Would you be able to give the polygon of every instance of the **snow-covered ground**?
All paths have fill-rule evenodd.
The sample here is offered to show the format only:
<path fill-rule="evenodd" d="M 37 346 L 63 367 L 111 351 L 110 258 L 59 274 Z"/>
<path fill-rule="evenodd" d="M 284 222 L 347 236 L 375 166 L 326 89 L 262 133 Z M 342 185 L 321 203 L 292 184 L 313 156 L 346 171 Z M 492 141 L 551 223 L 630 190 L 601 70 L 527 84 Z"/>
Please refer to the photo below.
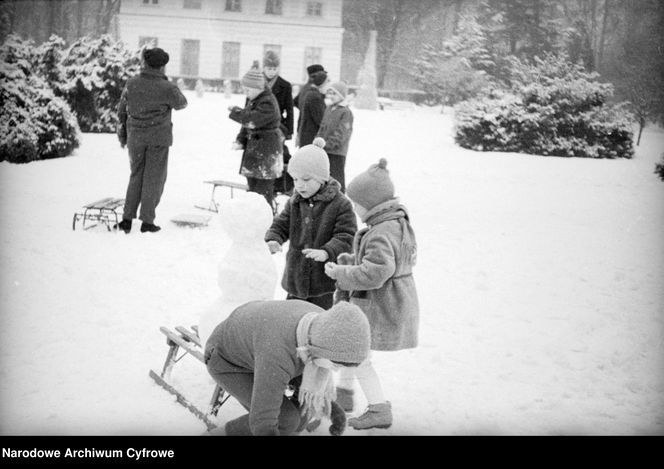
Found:
<path fill-rule="evenodd" d="M 420 347 L 409 351 L 375 354 L 374 361 L 394 410 L 394 424 L 389 430 L 357 431 L 348 428 L 346 435 L 664 435 L 664 183 L 652 172 L 664 147 L 662 129 L 647 129 L 633 160 L 589 160 L 468 151 L 453 145 L 451 113 L 432 109 L 415 108 L 372 112 L 355 109 L 355 128 L 347 163 L 348 179 L 385 156 L 400 197 L 410 209 L 420 248 L 415 273 L 421 304 Z M 1 247 L 0 308 L 0 435 L 199 435 L 206 427 L 147 376 L 150 369 L 161 370 L 168 347 L 158 327 L 197 324 L 202 313 L 218 299 L 217 268 L 231 244 L 216 213 L 206 229 L 176 227 L 169 219 L 181 213 L 206 213 L 193 207 L 208 202 L 210 187 L 201 181 L 217 177 L 245 182 L 237 173 L 240 154 L 229 149 L 239 126 L 227 118 L 227 105 L 242 103 L 242 97 L 207 93 L 202 100 L 189 92 L 189 108 L 174 114 L 175 143 L 171 151 L 168 181 L 156 222 L 164 228 L 158 234 L 140 234 L 138 221 L 130 236 L 97 229 L 72 231 L 72 216 L 84 203 L 110 196 L 123 197 L 129 170 L 127 156 L 114 135 L 84 134 L 81 146 L 72 157 L 23 165 L 0 164 Z M 206 406 L 214 385 L 202 366 L 187 355 L 176 365 L 172 380 L 200 405 Z M 243 411 L 232 399 L 219 411 L 221 423 Z M 227 190 L 218 190 L 219 202 L 232 204 Z M 283 253 L 273 258 L 281 274 Z M 277 284 L 275 296 L 285 295 Z M 314 434 L 327 434 L 323 425 Z"/>

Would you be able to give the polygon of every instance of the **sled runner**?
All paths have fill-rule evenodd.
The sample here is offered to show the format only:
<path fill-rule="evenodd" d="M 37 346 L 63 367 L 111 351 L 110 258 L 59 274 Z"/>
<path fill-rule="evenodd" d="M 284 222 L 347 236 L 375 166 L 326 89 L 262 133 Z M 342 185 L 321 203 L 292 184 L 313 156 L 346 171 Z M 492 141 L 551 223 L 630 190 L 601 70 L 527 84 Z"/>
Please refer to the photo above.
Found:
<path fill-rule="evenodd" d="M 116 211 L 124 206 L 125 199 L 121 198 L 116 198 L 108 197 L 82 206 L 83 210 L 74 214 L 72 225 L 72 229 L 75 230 L 77 221 L 82 220 L 82 229 L 88 229 L 101 224 L 106 225 L 108 231 L 112 231 L 111 221 L 116 225 L 121 219 L 122 214 Z M 97 222 L 91 225 L 86 226 L 86 222 Z"/>
<path fill-rule="evenodd" d="M 230 192 L 231 198 L 233 198 L 234 190 L 235 189 L 246 191 L 249 189 L 246 184 L 235 182 L 223 180 L 209 180 L 207 181 L 203 181 L 204 183 L 212 185 L 212 189 L 210 201 L 207 207 L 196 205 L 196 207 L 201 209 L 211 211 L 217 213 L 219 212 L 219 205 L 215 199 L 215 192 L 218 187 L 226 187 L 230 188 Z"/>
<path fill-rule="evenodd" d="M 149 375 L 155 382 L 177 398 L 177 402 L 182 405 L 205 423 L 209 431 L 218 426 L 211 420 L 218 415 L 219 408 L 231 397 L 219 385 L 215 387 L 207 410 L 203 411 L 190 402 L 184 395 L 169 383 L 173 366 L 188 353 L 204 364 L 204 358 L 201 344 L 196 327 L 192 326 L 191 330 L 178 325 L 173 331 L 165 327 L 160 327 L 160 331 L 166 336 L 169 349 L 161 374 L 150 369 Z M 179 356 L 177 355 L 180 351 L 184 352 Z"/>
<path fill-rule="evenodd" d="M 230 195 L 232 199 L 234 194 L 234 189 L 245 191 L 249 189 L 246 184 L 224 180 L 209 180 L 202 182 L 212 185 L 212 191 L 208 207 L 197 205 L 194 206 L 200 209 L 218 213 L 219 211 L 220 204 L 216 202 L 215 193 L 217 187 L 228 187 L 230 190 Z M 272 209 L 273 215 L 276 215 L 279 209 L 279 204 L 277 201 L 277 196 L 283 196 L 290 197 L 286 194 L 276 189 L 275 190 L 272 202 Z"/>
<path fill-rule="evenodd" d="M 195 227 L 202 227 L 207 226 L 211 217 L 202 215 L 194 214 L 179 214 L 171 219 L 172 222 L 180 226 Z"/>

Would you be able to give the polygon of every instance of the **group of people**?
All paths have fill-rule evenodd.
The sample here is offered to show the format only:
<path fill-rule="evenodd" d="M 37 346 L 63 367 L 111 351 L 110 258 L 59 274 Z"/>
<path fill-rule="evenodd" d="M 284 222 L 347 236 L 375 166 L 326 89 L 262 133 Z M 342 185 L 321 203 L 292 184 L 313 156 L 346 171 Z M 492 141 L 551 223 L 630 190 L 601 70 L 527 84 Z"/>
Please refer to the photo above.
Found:
<path fill-rule="evenodd" d="M 343 103 L 348 91 L 344 83 L 329 84 L 326 71 L 319 64 L 308 67 L 310 79 L 295 99 L 290 84 L 278 76 L 278 56 L 267 52 L 261 72 L 256 62 L 241 80 L 247 99 L 244 108 L 230 107 L 230 118 L 242 125 L 235 143 L 244 150 L 240 171 L 247 178 L 249 190 L 260 193 L 271 203 L 276 179 L 292 184 L 292 194 L 266 230 L 264 241 L 273 255 L 289 242 L 281 285 L 287 294 L 284 300 L 253 301 L 238 307 L 212 331 L 203 348 L 207 370 L 217 383 L 247 409 L 248 413 L 226 423 L 221 430 L 226 435 L 288 435 L 315 428 L 325 416 L 333 421 L 330 433 L 341 434 L 346 424 L 356 429 L 387 428 L 393 424 L 392 410 L 372 361 L 372 351 L 392 351 L 413 348 L 418 345 L 419 307 L 413 272 L 418 247 L 407 208 L 400 202 L 384 158 L 345 184 L 344 167 L 353 120 L 351 111 Z M 121 229 L 131 228 L 131 219 L 136 215 L 136 193 L 141 194 L 162 179 L 144 177 L 141 192 L 138 174 L 148 175 L 152 155 L 162 155 L 144 141 L 148 121 L 160 122 L 159 114 L 170 122 L 170 109 L 186 107 L 186 101 L 176 86 L 169 86 L 162 69 L 169 55 L 150 49 L 144 55 L 146 66 L 138 77 L 130 79 L 120 104 L 120 141 L 129 146 L 132 174 Z M 346 421 L 345 412 L 354 412 L 356 380 L 368 403 L 365 413 Z M 300 109 L 295 153 L 290 157 L 283 141 L 293 136 L 293 104 Z M 149 205 L 140 197 L 142 226 L 153 226 L 155 204 Z M 139 105 L 132 100 L 142 96 L 149 97 Z M 161 93 L 164 98 L 159 104 L 152 96 Z M 160 146 L 171 142 L 161 136 Z M 358 229 L 357 218 L 367 226 Z"/>

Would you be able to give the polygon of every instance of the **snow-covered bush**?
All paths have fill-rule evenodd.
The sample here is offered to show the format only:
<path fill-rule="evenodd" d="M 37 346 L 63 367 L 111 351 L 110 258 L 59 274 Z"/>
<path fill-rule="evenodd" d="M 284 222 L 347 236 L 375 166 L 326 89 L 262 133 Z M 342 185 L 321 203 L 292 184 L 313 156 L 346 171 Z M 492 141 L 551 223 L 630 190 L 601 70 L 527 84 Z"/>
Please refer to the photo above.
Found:
<path fill-rule="evenodd" d="M 655 172 L 664 182 L 664 152 L 661 157 L 661 162 L 656 164 L 655 168 Z"/>
<path fill-rule="evenodd" d="M 603 158 L 631 158 L 634 153 L 633 143 L 632 116 L 623 106 L 607 104 L 613 92 L 612 85 L 597 82 L 597 74 L 586 73 L 581 66 L 570 63 L 563 57 L 550 55 L 542 59 L 536 58 L 533 64 L 522 63 L 515 59 L 511 79 L 511 88 L 505 91 L 495 90 L 483 96 L 460 104 L 455 108 L 455 141 L 464 148 L 487 151 L 508 151 L 553 156 Z"/>
<path fill-rule="evenodd" d="M 79 129 L 76 119 L 66 102 L 55 95 L 45 80 L 35 73 L 34 60 L 36 56 L 32 41 L 24 41 L 15 36 L 9 36 L 0 48 L 0 59 L 2 63 L 0 70 L 0 139 L 0 161 L 19 163 L 29 162 L 34 160 L 66 156 L 79 146 Z"/>
<path fill-rule="evenodd" d="M 139 51 L 130 51 L 120 42 L 115 42 L 108 34 L 96 39 L 82 38 L 77 41 L 65 52 L 62 63 L 66 85 L 63 90 L 64 95 L 77 116 L 80 127 L 84 132 L 115 132 L 117 122 L 116 107 L 127 80 L 138 72 L 140 67 Z"/>

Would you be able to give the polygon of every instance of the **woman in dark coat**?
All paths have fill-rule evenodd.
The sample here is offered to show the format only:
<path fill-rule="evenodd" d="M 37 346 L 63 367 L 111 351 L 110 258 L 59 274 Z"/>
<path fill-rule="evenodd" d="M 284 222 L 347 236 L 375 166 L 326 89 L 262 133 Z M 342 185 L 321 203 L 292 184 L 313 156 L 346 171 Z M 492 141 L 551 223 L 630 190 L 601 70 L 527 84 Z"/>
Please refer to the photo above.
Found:
<path fill-rule="evenodd" d="M 280 128 L 280 118 L 278 102 L 270 89 L 266 87 L 264 75 L 259 71 L 255 61 L 255 66 L 242 78 L 241 82 L 248 99 L 244 109 L 237 106 L 231 107 L 229 118 L 241 124 L 242 128 L 236 138 L 235 148 L 244 148 L 240 170 L 240 174 L 246 177 L 249 191 L 256 192 L 264 196 L 269 204 L 273 208 L 274 188 L 274 180 L 281 176 L 283 171 L 283 148 L 284 136 Z"/>

